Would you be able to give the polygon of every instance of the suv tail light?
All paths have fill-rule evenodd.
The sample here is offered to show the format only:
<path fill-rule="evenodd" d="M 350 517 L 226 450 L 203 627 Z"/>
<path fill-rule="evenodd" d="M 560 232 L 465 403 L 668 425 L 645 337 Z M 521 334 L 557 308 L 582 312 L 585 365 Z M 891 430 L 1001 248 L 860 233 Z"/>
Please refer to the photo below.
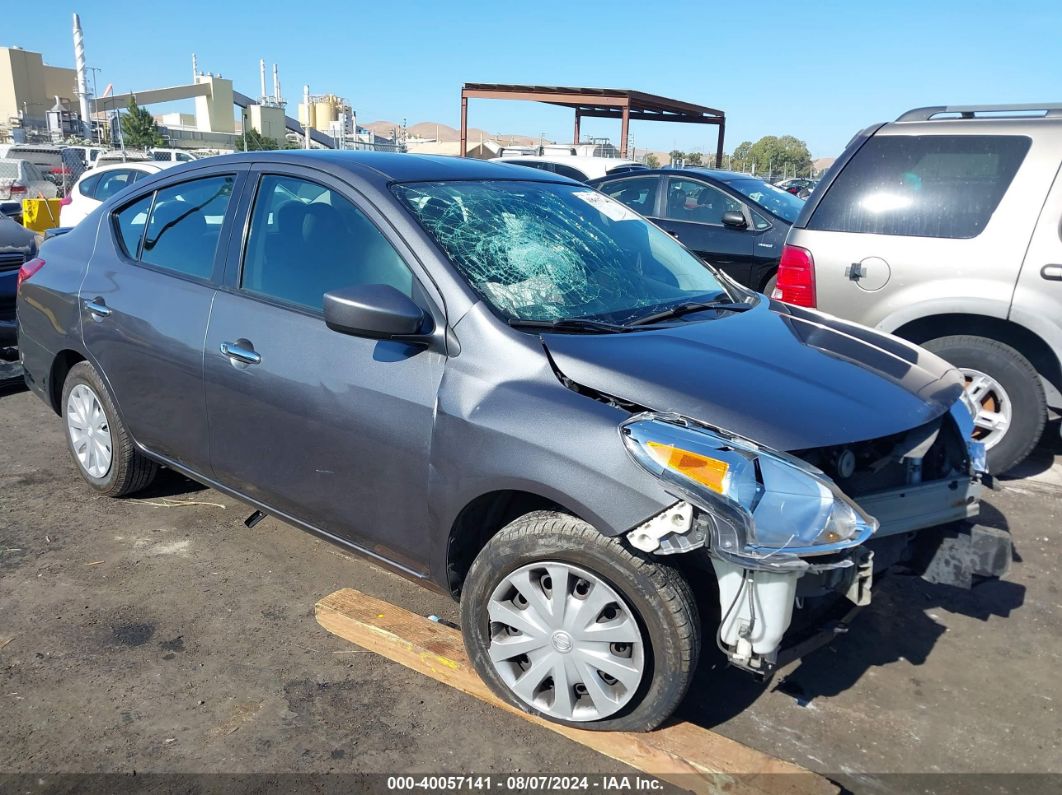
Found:
<path fill-rule="evenodd" d="M 40 270 L 45 264 L 45 260 L 38 258 L 34 258 L 23 263 L 19 270 L 17 275 L 16 292 L 21 288 L 22 283 L 30 278 Z"/>
<path fill-rule="evenodd" d="M 814 262 L 811 252 L 803 248 L 786 244 L 783 248 L 777 273 L 777 281 L 771 297 L 794 305 L 812 308 L 816 307 L 816 292 Z"/>
<path fill-rule="evenodd" d="M 10 195 L 13 199 L 17 193 L 20 196 L 25 196 L 27 192 L 27 187 L 23 184 L 19 184 L 15 183 L 10 186 Z"/>

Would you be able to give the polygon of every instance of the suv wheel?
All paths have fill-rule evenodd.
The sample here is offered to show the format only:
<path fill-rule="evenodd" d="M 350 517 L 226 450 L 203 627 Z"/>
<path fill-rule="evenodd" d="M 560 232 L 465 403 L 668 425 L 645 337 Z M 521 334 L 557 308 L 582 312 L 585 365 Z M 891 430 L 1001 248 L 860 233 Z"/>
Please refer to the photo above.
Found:
<path fill-rule="evenodd" d="M 461 602 L 464 642 L 477 672 L 500 698 L 527 712 L 564 724 L 599 730 L 648 731 L 667 719 L 681 701 L 691 680 L 699 652 L 700 628 L 694 595 L 685 579 L 674 569 L 634 554 L 617 539 L 605 537 L 590 525 L 569 515 L 538 511 L 515 520 L 491 539 L 475 560 L 465 582 Z"/>
<path fill-rule="evenodd" d="M 1022 462 L 1032 450 L 1041 436 L 1046 419 L 1046 403 L 1043 388 L 1036 370 L 1028 360 L 1012 347 L 989 338 L 962 335 L 938 338 L 924 343 L 925 348 L 939 355 L 957 367 L 965 377 L 967 391 L 980 410 L 975 420 L 974 438 L 985 443 L 990 472 L 1001 474 Z"/>
<path fill-rule="evenodd" d="M 127 495 L 144 488 L 152 482 L 159 466 L 139 453 L 121 422 L 101 378 L 91 364 L 83 361 L 71 368 L 63 385 L 62 408 L 68 448 L 84 480 L 95 490 L 103 495 L 116 497 Z"/>

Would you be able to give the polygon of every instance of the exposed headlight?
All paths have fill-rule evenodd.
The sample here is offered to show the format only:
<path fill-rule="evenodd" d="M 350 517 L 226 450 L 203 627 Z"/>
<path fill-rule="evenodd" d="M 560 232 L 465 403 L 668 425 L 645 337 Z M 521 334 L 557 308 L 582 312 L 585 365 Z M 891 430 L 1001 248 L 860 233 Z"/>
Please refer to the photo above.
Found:
<path fill-rule="evenodd" d="M 877 529 L 878 522 L 847 497 L 825 473 L 794 457 L 721 432 L 679 416 L 652 413 L 636 415 L 621 425 L 622 438 L 633 459 L 655 476 L 677 487 L 689 500 L 710 514 L 715 522 L 716 550 L 733 555 L 764 557 L 786 553 L 805 556 L 825 554 L 861 544 Z"/>

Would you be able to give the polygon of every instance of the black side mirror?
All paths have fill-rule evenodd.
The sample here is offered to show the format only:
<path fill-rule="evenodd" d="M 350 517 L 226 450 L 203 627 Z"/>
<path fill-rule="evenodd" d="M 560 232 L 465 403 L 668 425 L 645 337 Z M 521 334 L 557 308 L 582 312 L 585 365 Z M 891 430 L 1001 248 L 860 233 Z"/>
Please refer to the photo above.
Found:
<path fill-rule="evenodd" d="M 728 211 L 723 213 L 721 220 L 723 225 L 730 228 L 743 229 L 747 228 L 747 222 L 743 214 L 737 211 Z"/>
<path fill-rule="evenodd" d="M 433 324 L 429 315 L 410 298 L 390 285 L 378 284 L 369 284 L 335 290 L 325 294 L 323 298 L 324 319 L 329 328 L 341 333 L 378 339 L 404 339 L 411 342 L 415 342 L 431 333 Z"/>

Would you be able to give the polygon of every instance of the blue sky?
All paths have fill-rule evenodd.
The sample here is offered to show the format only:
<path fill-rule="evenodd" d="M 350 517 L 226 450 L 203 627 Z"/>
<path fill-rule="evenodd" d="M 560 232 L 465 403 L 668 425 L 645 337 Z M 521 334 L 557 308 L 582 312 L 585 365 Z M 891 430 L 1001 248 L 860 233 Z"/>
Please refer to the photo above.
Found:
<path fill-rule="evenodd" d="M 437 121 L 458 126 L 460 86 L 466 81 L 633 88 L 719 108 L 727 113 L 727 149 L 767 134 L 792 134 L 807 141 L 814 157 L 837 154 L 856 130 L 923 104 L 1059 101 L 1062 82 L 1062 1 L 1036 0 L 1010 4 L 970 1 L 802 2 L 617 2 L 605 3 L 454 0 L 447 2 L 211 2 L 151 3 L 110 0 L 69 5 L 54 1 L 42 4 L 9 1 L 1 15 L 0 46 L 17 45 L 44 53 L 46 63 L 72 67 L 71 12 L 81 13 L 89 65 L 100 67 L 99 90 L 111 81 L 119 92 L 190 82 L 192 52 L 197 52 L 201 69 L 233 78 L 238 91 L 258 94 L 258 57 L 280 64 L 282 85 L 292 114 L 306 82 L 314 93 L 337 93 L 349 99 L 361 123 L 377 120 Z M 530 103 L 471 101 L 469 124 L 494 132 L 512 132 L 570 141 L 572 118 L 569 110 Z M 713 127 L 642 122 L 631 124 L 637 148 L 712 150 Z M 583 133 L 619 138 L 618 122 L 585 120 Z M 187 109 L 158 105 L 152 111 Z"/>

